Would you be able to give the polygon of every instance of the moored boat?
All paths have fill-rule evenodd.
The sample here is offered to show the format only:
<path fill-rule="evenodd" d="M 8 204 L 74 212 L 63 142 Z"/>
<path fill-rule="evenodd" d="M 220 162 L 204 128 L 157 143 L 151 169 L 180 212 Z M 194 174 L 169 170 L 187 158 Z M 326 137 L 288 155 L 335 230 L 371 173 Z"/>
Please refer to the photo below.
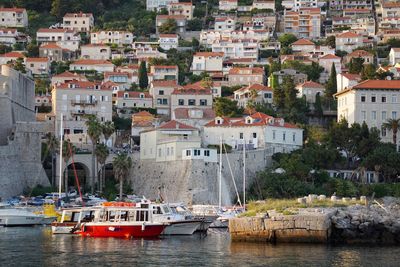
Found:
<path fill-rule="evenodd" d="M 4 209 L 0 209 L 0 226 L 26 226 L 41 225 L 46 223 L 45 216 L 42 214 L 36 214 L 30 211 L 24 209 L 10 208 L 6 208 Z"/>

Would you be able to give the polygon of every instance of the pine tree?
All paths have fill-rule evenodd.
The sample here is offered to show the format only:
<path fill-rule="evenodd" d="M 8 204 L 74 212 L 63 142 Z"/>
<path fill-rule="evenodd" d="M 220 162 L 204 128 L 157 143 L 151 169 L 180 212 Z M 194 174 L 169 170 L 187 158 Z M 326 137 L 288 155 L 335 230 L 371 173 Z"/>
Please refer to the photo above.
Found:
<path fill-rule="evenodd" d="M 337 90 L 336 69 L 334 63 L 332 63 L 331 72 L 330 76 L 325 87 L 324 101 L 326 106 L 330 107 L 328 108 L 333 108 L 334 106 L 333 96 L 337 91 Z"/>
<path fill-rule="evenodd" d="M 368 65 L 364 65 L 362 69 L 361 76 L 362 80 L 373 79 L 375 79 L 376 75 L 376 70 L 374 66 L 375 65 L 369 64 Z"/>
<path fill-rule="evenodd" d="M 284 102 L 285 110 L 289 111 L 293 108 L 294 108 L 296 103 L 297 97 L 297 91 L 295 87 L 295 84 L 292 78 L 288 76 L 287 76 L 283 78 L 282 86 L 284 94 Z"/>
<path fill-rule="evenodd" d="M 322 117 L 323 113 L 322 103 L 321 102 L 321 98 L 319 93 L 317 93 L 315 100 L 314 108 L 315 114 L 318 117 Z"/>
<path fill-rule="evenodd" d="M 139 72 L 139 87 L 142 89 L 144 89 L 148 87 L 148 77 L 147 73 L 146 62 L 144 61 L 142 61 L 140 65 Z"/>

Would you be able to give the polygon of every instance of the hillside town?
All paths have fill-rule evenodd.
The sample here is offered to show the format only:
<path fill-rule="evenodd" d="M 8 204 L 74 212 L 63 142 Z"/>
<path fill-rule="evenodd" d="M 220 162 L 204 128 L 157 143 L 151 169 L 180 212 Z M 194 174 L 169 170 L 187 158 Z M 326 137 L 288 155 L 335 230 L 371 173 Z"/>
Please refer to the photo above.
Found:
<path fill-rule="evenodd" d="M 105 8 L 88 12 L 88 7 L 64 6 L 62 1 L 36 8 L 32 1 L 19 1 L 17 5 L 5 4 L 0 10 L 0 63 L 20 73 L 35 84 L 34 99 L 26 98 L 26 102 L 34 101 L 36 121 L 45 123 L 49 128 L 48 134 L 64 141 L 75 150 L 66 156 L 68 165 L 72 154 L 93 154 L 92 165 L 79 168 L 90 169 L 86 182 L 93 188 L 102 191 L 106 185 L 98 173 L 106 172 L 106 158 L 110 155 L 125 153 L 138 156 L 139 162 L 175 162 L 183 160 L 196 160 L 217 163 L 221 142 L 230 152 L 253 151 L 265 151 L 282 167 L 280 155 L 303 150 L 316 143 L 338 156 L 331 162 L 320 166 L 310 165 L 310 169 L 323 169 L 332 177 L 339 177 L 365 183 L 398 181 L 400 171 L 398 167 L 400 142 L 397 137 L 400 120 L 400 56 L 400 2 L 387 0 L 364 1 L 278 0 L 261 0 L 245 1 L 231 0 L 209 1 L 148 0 L 140 3 L 137 21 L 127 18 L 126 23 L 110 14 Z M 390 170 L 374 166 L 372 158 L 389 152 L 396 156 L 392 163 L 382 159 Z M 115 4 L 103 3 L 107 8 L 119 10 L 129 4 L 114 0 Z M 49 181 L 54 187 L 57 183 L 55 165 L 53 160 Z M 356 140 L 355 128 L 368 135 Z M 359 152 L 357 146 L 367 146 L 370 150 Z M 378 151 L 383 143 L 389 144 L 384 152 Z M 344 164 L 336 164 L 339 158 L 346 159 Z M 356 149 L 350 148 L 349 142 L 355 142 Z M 68 176 L 63 183 L 68 188 Z M 129 16 L 121 11 L 121 17 Z M 346 136 L 345 131 L 353 131 Z"/>

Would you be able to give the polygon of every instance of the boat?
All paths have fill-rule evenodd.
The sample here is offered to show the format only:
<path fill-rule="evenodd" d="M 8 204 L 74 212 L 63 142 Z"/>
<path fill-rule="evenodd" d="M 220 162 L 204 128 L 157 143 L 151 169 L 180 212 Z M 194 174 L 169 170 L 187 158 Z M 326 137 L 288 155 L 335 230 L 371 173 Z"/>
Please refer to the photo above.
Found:
<path fill-rule="evenodd" d="M 60 221 L 52 222 L 51 226 L 53 234 L 72 234 L 74 229 L 82 222 L 89 222 L 93 220 L 94 216 L 94 211 L 100 207 L 94 208 L 95 207 L 86 208 L 80 207 L 82 208 L 77 208 L 63 209 L 61 216 Z"/>
<path fill-rule="evenodd" d="M 0 209 L 0 226 L 28 226 L 47 224 L 49 219 L 44 215 L 42 214 L 35 214 L 35 213 L 25 209 L 11 208 L 2 208 L 4 209 Z"/>
<path fill-rule="evenodd" d="M 128 238 L 158 237 L 163 231 L 168 224 L 154 221 L 152 211 L 149 204 L 141 204 L 139 208 L 132 203 L 117 203 L 109 205 L 106 201 L 100 209 L 95 210 L 91 221 L 87 222 L 80 222 L 78 226 L 72 232 L 84 237 L 105 237 Z"/>
<path fill-rule="evenodd" d="M 196 219 L 201 221 L 201 223 L 196 230 L 196 231 L 203 232 L 207 232 L 208 229 L 212 223 L 213 223 L 214 219 L 210 219 L 202 217 L 198 217 L 193 214 L 183 203 L 172 203 L 171 202 L 170 207 L 174 213 L 177 213 L 185 216 L 186 219 Z"/>
<path fill-rule="evenodd" d="M 153 212 L 154 221 L 162 223 L 168 223 L 168 225 L 161 234 L 166 235 L 192 235 L 201 225 L 203 221 L 192 216 L 188 216 L 184 214 L 181 214 L 175 210 L 171 208 L 169 204 L 161 203 L 150 203 L 150 206 Z"/>

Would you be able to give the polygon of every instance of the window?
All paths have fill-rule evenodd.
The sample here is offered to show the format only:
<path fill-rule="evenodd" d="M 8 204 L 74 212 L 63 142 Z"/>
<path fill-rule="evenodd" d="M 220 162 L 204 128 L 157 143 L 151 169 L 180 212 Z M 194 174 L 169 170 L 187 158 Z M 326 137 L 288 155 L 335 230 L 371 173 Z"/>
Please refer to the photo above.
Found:
<path fill-rule="evenodd" d="M 286 132 L 283 132 L 283 141 L 286 141 Z"/>
<path fill-rule="evenodd" d="M 204 155 L 205 157 L 209 157 L 210 155 L 210 151 L 208 150 L 204 150 Z"/>
<path fill-rule="evenodd" d="M 386 103 L 386 97 L 384 94 L 381 98 L 382 103 Z"/>
<path fill-rule="evenodd" d="M 377 112 L 376 111 L 372 111 L 371 114 L 371 116 L 372 120 L 376 120 L 377 118 L 376 114 Z"/>
<path fill-rule="evenodd" d="M 381 116 L 382 120 L 386 120 L 387 115 L 386 112 L 387 111 L 382 111 L 382 118 Z"/>
<path fill-rule="evenodd" d="M 158 156 L 161 157 L 161 148 L 159 148 L 158 151 Z"/>
<path fill-rule="evenodd" d="M 166 150 L 166 155 L 169 156 L 170 150 L 168 146 Z"/>
<path fill-rule="evenodd" d="M 297 134 L 293 133 L 292 138 L 293 142 L 296 142 L 296 135 Z"/>
<path fill-rule="evenodd" d="M 178 99 L 178 105 L 183 106 L 184 104 L 184 99 Z"/>
<path fill-rule="evenodd" d="M 175 155 L 174 154 L 174 148 L 172 146 L 170 150 L 171 156 Z"/>
<path fill-rule="evenodd" d="M 244 137 L 243 133 L 240 133 L 239 136 L 240 139 L 244 139 Z"/>
<path fill-rule="evenodd" d="M 257 138 L 257 133 L 254 133 L 252 134 L 253 138 Z"/>
<path fill-rule="evenodd" d="M 194 100 L 196 99 L 189 99 L 188 102 L 189 107 L 190 106 L 194 106 L 196 101 Z"/>
<path fill-rule="evenodd" d="M 264 98 L 269 99 L 273 98 L 272 97 L 272 93 L 264 93 Z"/>
<path fill-rule="evenodd" d="M 386 134 L 386 128 L 385 127 L 381 127 L 381 135 L 382 137 L 386 137 L 387 132 Z"/>
<path fill-rule="evenodd" d="M 186 150 L 186 156 L 191 156 L 191 150 Z"/>
<path fill-rule="evenodd" d="M 207 100 L 205 99 L 200 99 L 200 106 L 206 106 L 207 104 Z"/>
<path fill-rule="evenodd" d="M 393 94 L 392 97 L 392 103 L 397 103 L 397 95 Z"/>
<path fill-rule="evenodd" d="M 159 90 L 159 95 L 164 95 L 164 90 Z"/>
<path fill-rule="evenodd" d="M 276 138 L 276 132 L 274 129 L 272 132 L 272 139 L 275 140 Z"/>
<path fill-rule="evenodd" d="M 374 102 L 372 103 L 376 102 L 376 97 L 377 96 L 373 95 L 371 97 L 371 102 Z"/>
<path fill-rule="evenodd" d="M 396 111 L 392 111 L 392 119 L 397 119 L 397 112 Z"/>
<path fill-rule="evenodd" d="M 365 122 L 366 118 L 366 111 L 361 111 L 361 116 L 362 120 L 364 120 Z"/>
<path fill-rule="evenodd" d="M 366 101 L 366 97 L 367 96 L 363 95 L 361 97 L 361 102 L 365 102 Z"/>
<path fill-rule="evenodd" d="M 194 152 L 194 156 L 200 156 L 200 150 L 199 149 L 195 149 Z"/>

